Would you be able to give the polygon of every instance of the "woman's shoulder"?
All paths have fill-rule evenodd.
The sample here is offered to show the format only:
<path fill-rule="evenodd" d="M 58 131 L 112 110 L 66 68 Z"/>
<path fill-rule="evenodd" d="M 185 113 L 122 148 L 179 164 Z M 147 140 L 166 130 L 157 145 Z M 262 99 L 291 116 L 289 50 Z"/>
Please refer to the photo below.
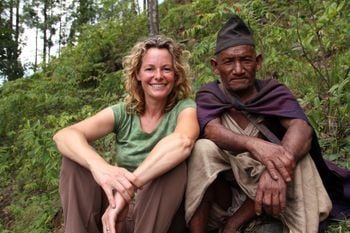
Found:
<path fill-rule="evenodd" d="M 110 105 L 110 109 L 111 107 L 113 111 L 116 110 L 125 109 L 125 103 L 121 101 L 119 102 L 118 102 L 112 105 Z"/>
<path fill-rule="evenodd" d="M 110 107 L 112 110 L 115 116 L 118 115 L 116 116 L 124 115 L 125 113 L 125 103 L 123 102 L 120 102 L 116 103 L 110 106 Z"/>
<path fill-rule="evenodd" d="M 126 104 L 123 102 L 119 102 L 115 104 L 110 106 L 111 110 L 112 109 L 115 119 L 115 120 L 120 119 L 127 118 L 128 116 L 128 114 L 126 110 Z"/>
<path fill-rule="evenodd" d="M 192 107 L 196 107 L 196 104 L 194 100 L 190 98 L 185 98 L 187 99 L 183 99 L 179 101 L 178 102 L 175 107 L 182 108 Z"/>
<path fill-rule="evenodd" d="M 181 112 L 183 110 L 187 108 L 196 108 L 196 104 L 194 100 L 190 98 L 186 98 L 186 99 L 179 100 L 176 105 L 175 105 L 171 111 L 172 112 L 177 113 L 177 114 Z"/>

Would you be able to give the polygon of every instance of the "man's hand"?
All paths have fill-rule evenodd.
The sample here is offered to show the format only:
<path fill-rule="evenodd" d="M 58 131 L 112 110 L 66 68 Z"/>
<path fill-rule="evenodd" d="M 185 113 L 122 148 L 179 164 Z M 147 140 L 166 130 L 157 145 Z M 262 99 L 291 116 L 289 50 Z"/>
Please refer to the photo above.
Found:
<path fill-rule="evenodd" d="M 221 119 L 217 118 L 210 121 L 205 128 L 205 138 L 211 140 L 222 149 L 230 151 L 236 154 L 245 152 L 249 152 L 260 162 L 265 165 L 272 178 L 278 179 L 278 172 L 283 179 L 287 182 L 291 181 L 292 174 L 295 166 L 295 160 L 294 156 L 286 148 L 290 147 L 284 146 L 274 144 L 259 138 L 240 134 L 236 133 L 222 125 L 220 120 Z M 289 137 L 287 141 L 291 141 Z"/>
<path fill-rule="evenodd" d="M 257 215 L 261 215 L 263 208 L 266 213 L 275 216 L 279 215 L 280 213 L 284 211 L 286 204 L 286 200 L 287 186 L 283 179 L 276 179 L 278 180 L 273 179 L 267 171 L 264 171 L 261 176 L 259 180 L 256 196 L 255 203 L 255 211 Z"/>
<path fill-rule="evenodd" d="M 106 194 L 109 201 L 110 206 L 115 209 L 116 205 L 113 196 L 115 192 L 119 193 L 124 199 L 128 204 L 132 198 L 134 193 L 135 187 L 139 187 L 138 184 L 139 183 L 134 175 L 134 174 L 123 168 L 104 163 L 105 164 L 97 164 L 90 168 L 93 176 L 95 180 L 102 188 Z"/>
<path fill-rule="evenodd" d="M 284 181 L 289 182 L 291 181 L 294 169 L 296 165 L 294 156 L 287 151 L 283 146 L 274 144 L 264 140 L 257 138 L 255 139 L 257 140 L 251 141 L 250 145 L 251 149 L 249 150 L 255 158 L 265 165 L 272 178 L 276 180 L 278 179 L 279 175 Z"/>

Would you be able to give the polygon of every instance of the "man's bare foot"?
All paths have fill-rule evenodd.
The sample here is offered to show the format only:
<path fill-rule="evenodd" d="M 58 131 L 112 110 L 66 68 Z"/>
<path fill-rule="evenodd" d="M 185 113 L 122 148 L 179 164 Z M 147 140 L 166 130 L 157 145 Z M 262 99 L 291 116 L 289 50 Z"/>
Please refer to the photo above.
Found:
<path fill-rule="evenodd" d="M 222 233 L 235 233 L 240 227 L 240 226 L 249 221 L 256 216 L 255 214 L 254 203 L 251 199 L 247 198 L 246 200 L 241 206 L 228 220 L 226 224 Z"/>

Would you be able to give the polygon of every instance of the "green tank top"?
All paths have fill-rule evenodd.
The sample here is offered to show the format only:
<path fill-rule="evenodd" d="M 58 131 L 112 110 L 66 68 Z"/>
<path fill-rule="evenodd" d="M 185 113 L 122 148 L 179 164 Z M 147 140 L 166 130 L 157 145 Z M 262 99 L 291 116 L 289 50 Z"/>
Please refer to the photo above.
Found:
<path fill-rule="evenodd" d="M 117 154 L 116 161 L 118 165 L 131 171 L 135 170 L 153 148 L 160 140 L 174 131 L 179 113 L 186 108 L 190 107 L 194 108 L 196 107 L 195 102 L 191 99 L 186 99 L 178 102 L 171 111 L 167 112 L 162 118 L 152 133 L 148 133 L 144 132 L 141 127 L 140 119 L 138 114 L 129 114 L 125 112 L 125 103 L 119 103 L 111 107 L 113 111 L 115 120 L 114 131 L 116 138 L 116 142 Z"/>

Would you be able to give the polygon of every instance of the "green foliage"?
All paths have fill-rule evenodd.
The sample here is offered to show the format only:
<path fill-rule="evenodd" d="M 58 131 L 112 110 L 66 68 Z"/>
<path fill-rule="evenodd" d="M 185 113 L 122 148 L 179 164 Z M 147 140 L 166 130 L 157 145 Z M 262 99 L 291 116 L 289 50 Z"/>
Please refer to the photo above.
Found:
<path fill-rule="evenodd" d="M 148 35 L 146 14 L 135 15 L 130 5 L 120 5 L 110 1 L 104 1 L 105 18 L 97 24 L 82 26 L 76 41 L 63 50 L 60 57 L 54 59 L 46 66 L 44 71 L 28 78 L 5 83 L 0 88 L 0 194 L 9 202 L 4 206 L 0 206 L 0 232 L 50 232 L 53 228 L 54 216 L 59 212 L 58 183 L 60 156 L 56 150 L 51 138 L 57 130 L 87 117 L 123 98 L 124 94 L 124 82 L 122 78 L 122 58 L 136 41 Z M 273 1 L 251 0 L 242 1 L 220 0 L 194 0 L 191 4 L 177 5 L 169 0 L 160 5 L 161 32 L 176 39 L 191 53 L 190 62 L 194 90 L 198 90 L 201 85 L 216 78 L 211 72 L 210 61 L 214 50 L 217 31 L 232 13 L 236 13 L 243 17 L 254 31 L 258 51 L 264 55 L 264 64 L 259 73 L 260 78 L 273 77 L 288 85 L 299 98 L 320 138 L 321 145 L 328 159 L 349 168 L 350 146 L 349 126 L 350 118 L 350 49 L 348 45 L 350 34 L 350 3 L 346 1 L 297 0 L 290 5 L 290 1 Z M 114 140 L 112 135 L 98 141 L 94 145 L 109 161 L 113 161 L 115 155 Z M 329 232 L 346 232 L 346 223 L 338 223 L 329 227 Z M 109 5 L 125 8 L 121 9 L 107 9 Z M 6 218 L 1 217 L 6 212 Z M 113 17 L 114 12 L 119 12 Z"/>
<path fill-rule="evenodd" d="M 3 10 L 0 6 L 0 80 L 3 79 L 2 81 L 10 81 L 15 80 L 23 76 L 23 68 L 21 63 L 18 59 L 18 54 L 20 53 L 19 48 L 19 44 L 14 39 L 15 31 L 9 26 L 10 24 L 9 20 L 3 19 L 1 16 Z"/>
<path fill-rule="evenodd" d="M 350 231 L 350 225 L 348 221 L 334 221 L 327 229 L 326 233 L 349 233 Z"/>
<path fill-rule="evenodd" d="M 44 233 L 51 232 L 51 228 L 52 216 L 54 216 L 56 212 L 59 207 L 59 202 L 55 199 L 50 198 L 50 195 L 47 195 L 47 193 L 41 194 L 35 194 L 31 195 L 27 200 L 20 199 L 17 203 L 13 203 L 10 208 L 16 217 L 21 220 L 21 224 L 16 224 L 10 232 L 27 232 Z M 57 196 L 57 193 L 51 193 L 51 195 Z"/>

